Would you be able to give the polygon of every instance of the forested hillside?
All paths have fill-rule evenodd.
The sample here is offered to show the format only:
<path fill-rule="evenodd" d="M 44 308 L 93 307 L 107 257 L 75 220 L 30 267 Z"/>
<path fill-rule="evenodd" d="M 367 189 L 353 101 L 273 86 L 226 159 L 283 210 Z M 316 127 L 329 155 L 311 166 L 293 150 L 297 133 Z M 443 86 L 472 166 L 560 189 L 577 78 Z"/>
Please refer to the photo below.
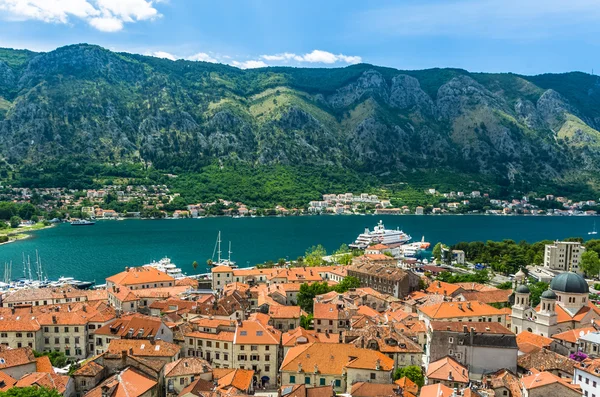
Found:
<path fill-rule="evenodd" d="M 574 194 L 598 189 L 595 175 L 600 168 L 600 79 L 584 73 L 530 76 L 475 73 L 453 69 L 403 71 L 364 64 L 335 69 L 309 69 L 281 67 L 241 70 L 230 66 L 201 62 L 177 61 L 113 52 L 96 46 L 83 44 L 63 47 L 46 54 L 0 48 L 0 149 L 2 178 L 12 184 L 54 185 L 58 184 L 91 185 L 111 177 L 131 177 L 164 180 L 166 173 L 177 174 L 181 186 L 200 190 L 199 195 L 214 194 L 209 187 L 219 183 L 219 169 L 227 181 L 223 190 L 230 189 L 237 176 L 247 174 L 243 187 L 227 194 L 248 195 L 253 188 L 265 196 L 264 175 L 275 175 L 286 192 L 313 199 L 321 190 L 365 188 L 406 183 L 419 187 L 424 184 L 449 186 L 482 185 L 504 192 L 554 191 Z M 305 179 L 309 188 L 300 187 Z"/>

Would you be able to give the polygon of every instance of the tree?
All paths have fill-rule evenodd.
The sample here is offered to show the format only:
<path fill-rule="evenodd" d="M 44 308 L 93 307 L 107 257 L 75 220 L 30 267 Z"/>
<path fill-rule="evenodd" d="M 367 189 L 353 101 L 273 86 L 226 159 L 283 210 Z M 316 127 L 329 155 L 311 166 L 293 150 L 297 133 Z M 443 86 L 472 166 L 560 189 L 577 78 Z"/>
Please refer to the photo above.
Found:
<path fill-rule="evenodd" d="M 53 367 L 61 368 L 66 366 L 68 363 L 68 359 L 64 352 L 59 351 L 41 352 L 34 351 L 34 356 L 37 357 L 48 356 Z"/>
<path fill-rule="evenodd" d="M 441 260 L 442 244 L 443 243 L 439 242 L 434 246 L 432 253 L 433 256 L 437 261 Z"/>
<path fill-rule="evenodd" d="M 597 252 L 592 250 L 585 250 L 581 256 L 580 269 L 584 271 L 586 275 L 594 277 L 598 276 L 600 272 L 600 260 L 599 256 Z"/>
<path fill-rule="evenodd" d="M 312 326 L 313 314 L 307 314 L 306 316 L 304 315 L 301 316 L 300 321 L 300 327 L 301 327 L 307 330 L 312 329 Z"/>
<path fill-rule="evenodd" d="M 213 261 L 212 259 L 208 259 L 206 262 L 208 267 L 211 267 L 213 265 Z"/>
<path fill-rule="evenodd" d="M 194 270 L 196 270 L 198 266 L 198 262 L 197 261 L 193 261 L 192 265 Z"/>
<path fill-rule="evenodd" d="M 397 380 L 403 377 L 406 377 L 412 381 L 419 386 L 419 388 L 423 387 L 425 381 L 424 376 L 422 372 L 420 367 L 412 365 L 414 366 L 398 367 L 393 374 L 393 380 Z"/>
<path fill-rule="evenodd" d="M 18 228 L 22 219 L 18 216 L 12 216 L 10 219 L 10 224 L 11 228 Z"/>
<path fill-rule="evenodd" d="M 278 266 L 285 266 L 286 262 L 287 262 L 285 258 L 279 258 L 277 262 Z"/>
<path fill-rule="evenodd" d="M 323 257 L 327 254 L 325 249 L 322 245 L 318 245 L 312 247 L 306 251 L 304 262 L 309 266 L 321 266 L 323 263 Z"/>
<path fill-rule="evenodd" d="M 301 285 L 297 297 L 297 303 L 305 312 L 309 313 L 313 313 L 313 302 L 316 296 L 330 292 L 332 289 L 328 286 L 327 282 L 309 284 L 305 283 Z"/>
<path fill-rule="evenodd" d="M 334 290 L 339 293 L 343 293 L 353 288 L 359 288 L 360 286 L 360 280 L 357 278 L 353 276 L 347 276 L 338 284 L 334 287 Z"/>
<path fill-rule="evenodd" d="M 60 393 L 53 389 L 44 388 L 40 388 L 35 386 L 22 388 L 16 387 L 11 388 L 6 391 L 0 392 L 0 397 L 61 397 Z"/>

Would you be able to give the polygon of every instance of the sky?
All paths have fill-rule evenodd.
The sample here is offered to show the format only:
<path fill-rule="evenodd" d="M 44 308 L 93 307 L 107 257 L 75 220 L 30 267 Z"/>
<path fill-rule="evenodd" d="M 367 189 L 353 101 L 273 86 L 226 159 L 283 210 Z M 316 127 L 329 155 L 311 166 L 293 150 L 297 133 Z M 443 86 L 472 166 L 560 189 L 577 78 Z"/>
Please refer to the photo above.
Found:
<path fill-rule="evenodd" d="M 421 69 L 437 67 L 454 67 L 476 72 L 512 72 L 522 74 L 600 70 L 600 0 L 594 0 L 330 0 L 62 0 L 0 0 L 0 47 L 24 48 L 36 51 L 49 51 L 64 45 L 80 43 L 97 44 L 111 50 L 129 52 L 168 58 L 225 63 L 242 68 L 282 65 L 306 67 L 341 67 L 361 62 L 403 69 Z"/>

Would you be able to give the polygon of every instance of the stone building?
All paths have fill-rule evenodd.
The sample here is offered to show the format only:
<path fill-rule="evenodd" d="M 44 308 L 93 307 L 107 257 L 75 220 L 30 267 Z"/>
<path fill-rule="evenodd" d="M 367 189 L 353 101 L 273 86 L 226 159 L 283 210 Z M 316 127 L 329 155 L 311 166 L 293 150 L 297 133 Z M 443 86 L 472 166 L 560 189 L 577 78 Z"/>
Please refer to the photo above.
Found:
<path fill-rule="evenodd" d="M 557 241 L 552 244 L 545 245 L 544 258 L 544 267 L 552 270 L 563 271 L 572 271 L 580 274 L 584 274 L 580 271 L 579 267 L 581 255 L 586 249 L 578 242 L 563 242 Z"/>
<path fill-rule="evenodd" d="M 359 279 L 362 287 L 368 287 L 378 292 L 391 295 L 396 298 L 403 299 L 411 292 L 419 290 L 419 285 L 420 277 L 414 273 L 397 267 L 374 263 L 368 260 L 356 261 L 347 268 L 347 274 Z"/>
<path fill-rule="evenodd" d="M 429 324 L 427 362 L 436 361 L 446 356 L 451 357 L 469 369 L 471 379 L 480 380 L 484 374 L 488 374 L 504 368 L 514 372 L 517 372 L 517 364 L 518 348 L 515 334 L 499 323 L 467 323 L 434 321 Z"/>

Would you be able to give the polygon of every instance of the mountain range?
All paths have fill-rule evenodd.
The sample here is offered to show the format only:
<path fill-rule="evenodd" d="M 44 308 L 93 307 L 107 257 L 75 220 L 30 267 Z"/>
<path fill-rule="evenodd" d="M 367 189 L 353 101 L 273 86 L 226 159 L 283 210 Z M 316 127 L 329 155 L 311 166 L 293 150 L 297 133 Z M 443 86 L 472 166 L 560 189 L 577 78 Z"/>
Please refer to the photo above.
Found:
<path fill-rule="evenodd" d="M 596 174 L 600 169 L 600 78 L 580 72 L 531 76 L 512 74 L 473 73 L 457 69 L 400 70 L 364 64 L 338 68 L 308 68 L 274 67 L 244 70 L 226 65 L 182 60 L 175 61 L 127 53 L 116 53 L 94 45 L 78 44 L 43 53 L 0 48 L 0 154 L 5 166 L 14 169 L 72 158 L 85 163 L 118 164 L 135 163 L 167 172 L 197 172 L 216 162 L 257 168 L 270 166 L 332 168 L 399 181 L 411 174 L 473 175 L 531 189 L 550 180 L 560 184 L 583 183 L 596 189 Z"/>

